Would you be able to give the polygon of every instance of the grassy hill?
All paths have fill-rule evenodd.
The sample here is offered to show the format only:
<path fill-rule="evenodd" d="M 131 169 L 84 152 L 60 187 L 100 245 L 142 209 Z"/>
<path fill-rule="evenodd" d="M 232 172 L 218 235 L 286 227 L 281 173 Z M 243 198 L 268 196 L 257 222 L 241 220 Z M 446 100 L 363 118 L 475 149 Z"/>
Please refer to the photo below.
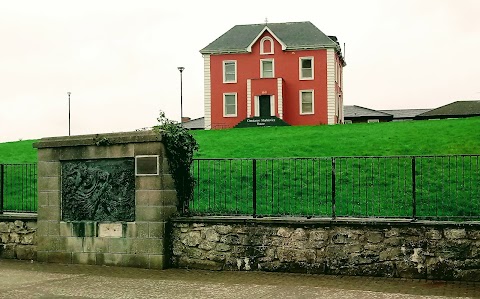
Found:
<path fill-rule="evenodd" d="M 480 154 L 480 118 L 325 126 L 310 126 L 232 129 L 192 132 L 201 147 L 196 158 L 263 158 L 353 156 L 432 155 L 459 154 Z M 411 213 L 412 190 L 410 158 L 390 159 L 343 159 L 337 158 L 336 198 L 338 216 L 383 216 L 408 217 Z M 328 216 L 331 212 L 331 160 L 319 158 L 307 160 L 303 159 L 270 161 L 259 161 L 257 167 L 257 185 L 258 213 L 266 215 L 288 214 L 293 215 L 315 215 Z M 417 211 L 419 217 L 464 217 L 480 215 L 480 204 L 470 199 L 480 196 L 478 188 L 474 188 L 480 178 L 479 159 L 468 157 L 423 158 L 417 161 Z M 196 162 L 193 170 L 198 182 L 191 208 L 192 212 L 205 213 L 252 214 L 251 161 L 238 161 L 202 161 L 207 164 L 200 173 Z M 37 162 L 36 150 L 32 146 L 33 140 L 0 143 L 0 163 L 20 163 Z M 12 208 L 13 201 L 6 200 L 6 208 Z M 16 190 L 6 190 L 8 194 Z"/>
<path fill-rule="evenodd" d="M 419 155 L 452 154 L 480 154 L 480 117 L 476 118 L 427 121 L 419 121 L 342 125 L 334 126 L 313 126 L 250 128 L 203 131 L 192 131 L 201 148 L 195 157 L 199 158 L 255 158 L 349 156 Z M 15 142 L 0 143 L 0 163 L 24 163 L 36 161 L 36 151 L 32 146 L 33 140 Z"/>
<path fill-rule="evenodd" d="M 305 157 L 348 156 L 418 155 L 451 154 L 471 154 L 480 153 L 480 118 L 425 121 L 378 123 L 329 126 L 308 126 L 286 127 L 254 128 L 235 129 L 192 132 L 200 145 L 200 149 L 196 156 L 198 158 L 216 158 Z"/>
<path fill-rule="evenodd" d="M 0 143 L 0 163 L 32 163 L 37 161 L 37 151 L 31 146 L 35 140 L 24 140 L 24 141 Z"/>

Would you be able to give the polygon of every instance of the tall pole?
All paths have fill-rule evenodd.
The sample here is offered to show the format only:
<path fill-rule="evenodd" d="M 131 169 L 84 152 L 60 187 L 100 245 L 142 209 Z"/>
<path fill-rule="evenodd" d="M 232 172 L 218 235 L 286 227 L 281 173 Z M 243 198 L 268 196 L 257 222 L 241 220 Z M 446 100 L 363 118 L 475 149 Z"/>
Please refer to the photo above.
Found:
<path fill-rule="evenodd" d="M 71 92 L 67 92 L 68 98 L 68 122 L 69 132 L 69 136 L 71 136 L 71 122 L 70 105 L 70 98 Z"/>
<path fill-rule="evenodd" d="M 180 123 L 183 124 L 183 79 L 182 75 L 185 68 L 183 67 L 178 67 L 178 69 L 180 72 L 180 97 L 181 113 L 181 119 Z"/>

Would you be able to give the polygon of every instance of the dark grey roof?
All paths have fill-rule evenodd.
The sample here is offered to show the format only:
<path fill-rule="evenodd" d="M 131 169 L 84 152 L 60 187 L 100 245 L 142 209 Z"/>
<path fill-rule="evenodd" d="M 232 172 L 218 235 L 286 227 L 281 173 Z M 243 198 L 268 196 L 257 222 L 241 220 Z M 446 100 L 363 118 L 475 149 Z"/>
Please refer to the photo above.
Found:
<path fill-rule="evenodd" d="M 451 103 L 432 110 L 426 112 L 418 115 L 418 117 L 437 117 L 435 116 L 442 117 L 440 116 L 448 117 L 463 116 L 467 116 L 480 115 L 480 101 L 457 101 L 452 103 Z"/>
<path fill-rule="evenodd" d="M 378 111 L 386 113 L 393 115 L 394 120 L 395 119 L 412 119 L 416 116 L 422 113 L 424 113 L 431 110 L 432 109 L 399 109 L 395 110 L 378 110 Z"/>
<path fill-rule="evenodd" d="M 198 129 L 204 129 L 205 124 L 204 123 L 204 117 L 199 118 L 195 119 L 194 119 L 187 122 L 184 122 L 183 125 L 185 128 L 193 130 Z"/>
<path fill-rule="evenodd" d="M 345 104 L 344 109 L 344 118 L 366 117 L 391 117 L 392 115 L 388 113 L 383 112 L 367 108 L 355 105 L 350 106 Z"/>
<path fill-rule="evenodd" d="M 288 23 L 275 23 L 261 24 L 239 25 L 235 26 L 204 48 L 200 52 L 203 54 L 209 54 L 232 53 L 247 52 L 247 49 L 250 45 L 266 27 L 285 44 L 287 50 L 311 49 L 324 48 L 335 48 L 340 51 L 339 43 L 334 41 L 326 35 L 310 22 L 292 22 Z"/>

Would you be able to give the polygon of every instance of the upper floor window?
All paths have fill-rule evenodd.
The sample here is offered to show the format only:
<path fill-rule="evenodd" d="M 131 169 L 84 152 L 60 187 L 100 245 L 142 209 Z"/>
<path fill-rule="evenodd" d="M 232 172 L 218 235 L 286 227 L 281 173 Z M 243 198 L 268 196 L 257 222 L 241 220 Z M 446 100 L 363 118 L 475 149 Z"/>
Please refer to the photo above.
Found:
<path fill-rule="evenodd" d="M 300 114 L 314 114 L 314 91 L 312 90 L 301 90 L 300 93 Z"/>
<path fill-rule="evenodd" d="M 299 74 L 300 80 L 313 80 L 314 78 L 314 61 L 313 57 L 300 57 L 299 60 Z"/>
<path fill-rule="evenodd" d="M 237 115 L 237 94 L 235 93 L 225 93 L 224 96 L 224 111 L 223 116 L 226 117 L 236 117 Z"/>
<path fill-rule="evenodd" d="M 226 83 L 236 83 L 237 81 L 237 75 L 236 77 L 237 70 L 236 61 L 223 61 L 223 82 Z"/>
<path fill-rule="evenodd" d="M 274 78 L 274 60 L 272 59 L 264 59 L 260 60 L 260 65 L 261 71 L 260 69 L 261 74 L 261 78 Z"/>
<path fill-rule="evenodd" d="M 274 45 L 273 40 L 271 37 L 265 36 L 267 37 L 263 37 L 260 42 L 260 54 L 273 54 L 274 52 Z"/>

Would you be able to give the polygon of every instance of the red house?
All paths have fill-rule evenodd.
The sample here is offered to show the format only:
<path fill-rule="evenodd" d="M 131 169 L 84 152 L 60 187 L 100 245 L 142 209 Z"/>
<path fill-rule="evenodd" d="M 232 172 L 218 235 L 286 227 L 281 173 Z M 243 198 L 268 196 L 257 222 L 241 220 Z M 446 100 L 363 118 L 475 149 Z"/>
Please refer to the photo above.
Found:
<path fill-rule="evenodd" d="M 282 23 L 239 25 L 235 26 L 200 51 L 204 59 L 204 83 L 205 129 L 230 128 L 245 120 L 264 124 L 261 120 L 278 118 L 291 125 L 304 125 L 335 124 L 343 122 L 343 68 L 346 64 L 336 37 L 326 35 L 310 22 Z"/>

